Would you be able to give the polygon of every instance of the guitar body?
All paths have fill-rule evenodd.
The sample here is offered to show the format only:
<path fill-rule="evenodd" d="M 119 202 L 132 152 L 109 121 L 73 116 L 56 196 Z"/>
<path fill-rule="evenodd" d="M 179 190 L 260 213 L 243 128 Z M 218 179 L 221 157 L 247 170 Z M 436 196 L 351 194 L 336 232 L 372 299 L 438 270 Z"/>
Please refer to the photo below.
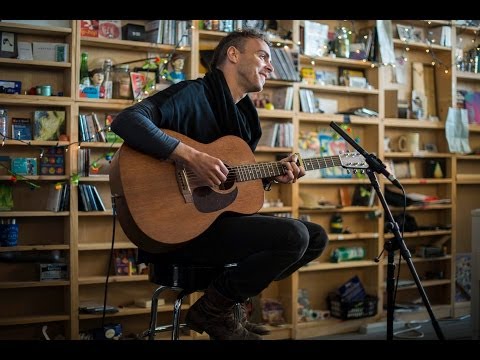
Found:
<path fill-rule="evenodd" d="M 160 160 L 135 150 L 124 143 L 116 153 L 112 160 L 110 170 L 110 186 L 115 199 L 117 216 L 121 226 L 128 238 L 139 247 L 147 251 L 155 253 L 168 252 L 199 235 L 209 227 L 219 215 L 227 211 L 243 214 L 253 214 L 263 206 L 264 192 L 261 179 L 237 182 L 230 178 L 222 188 L 213 188 L 197 182 L 194 174 L 180 164 L 167 160 Z M 235 136 L 225 136 L 209 144 L 202 144 L 171 130 L 164 130 L 167 134 L 196 149 L 221 159 L 228 167 L 255 163 L 255 157 L 248 145 L 241 139 Z"/>

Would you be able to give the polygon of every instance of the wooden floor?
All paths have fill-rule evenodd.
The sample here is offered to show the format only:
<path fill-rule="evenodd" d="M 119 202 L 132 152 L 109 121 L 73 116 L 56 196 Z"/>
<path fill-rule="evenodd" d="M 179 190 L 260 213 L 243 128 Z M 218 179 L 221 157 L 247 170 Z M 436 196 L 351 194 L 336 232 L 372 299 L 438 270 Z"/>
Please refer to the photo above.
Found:
<path fill-rule="evenodd" d="M 394 336 L 392 340 L 439 340 L 437 333 L 432 325 L 430 320 L 424 320 L 420 321 L 415 321 L 407 322 L 405 326 L 394 326 Z M 471 316 L 467 315 L 466 316 L 454 319 L 442 319 L 438 320 L 440 330 L 446 340 L 473 340 Z M 317 337 L 308 340 L 387 340 L 387 334 L 386 330 L 380 326 L 378 330 L 369 331 L 365 335 L 359 332 Z"/>

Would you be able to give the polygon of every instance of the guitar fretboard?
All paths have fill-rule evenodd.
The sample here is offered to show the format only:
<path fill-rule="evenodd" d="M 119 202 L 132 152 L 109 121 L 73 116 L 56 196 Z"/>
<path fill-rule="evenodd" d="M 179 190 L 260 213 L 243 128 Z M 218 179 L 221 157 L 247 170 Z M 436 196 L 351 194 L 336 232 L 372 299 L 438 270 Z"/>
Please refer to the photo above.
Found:
<path fill-rule="evenodd" d="M 260 163 L 236 166 L 230 169 L 234 172 L 236 181 L 239 182 L 274 177 L 279 176 L 284 174 L 286 170 L 281 162 L 267 162 L 263 163 Z M 332 156 L 304 159 L 303 162 L 305 170 L 308 171 L 343 165 L 338 155 L 336 156 Z"/>

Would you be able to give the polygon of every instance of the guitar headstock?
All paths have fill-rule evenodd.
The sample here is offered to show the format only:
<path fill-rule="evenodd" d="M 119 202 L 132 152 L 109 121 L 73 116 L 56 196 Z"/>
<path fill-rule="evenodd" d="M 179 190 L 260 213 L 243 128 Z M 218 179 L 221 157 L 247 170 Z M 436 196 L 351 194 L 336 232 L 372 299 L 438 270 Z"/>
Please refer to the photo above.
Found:
<path fill-rule="evenodd" d="M 357 152 L 345 152 L 347 153 L 340 154 L 338 155 L 341 163 L 340 165 L 343 167 L 347 169 L 367 169 L 369 166 L 366 161 L 363 155 L 362 155 Z"/>

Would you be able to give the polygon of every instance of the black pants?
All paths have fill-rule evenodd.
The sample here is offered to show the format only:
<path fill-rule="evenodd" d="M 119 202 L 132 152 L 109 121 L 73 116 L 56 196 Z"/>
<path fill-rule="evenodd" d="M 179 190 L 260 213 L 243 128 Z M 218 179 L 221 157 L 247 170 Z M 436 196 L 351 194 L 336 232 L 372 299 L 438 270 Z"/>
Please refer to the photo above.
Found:
<path fill-rule="evenodd" d="M 326 232 L 320 225 L 295 219 L 283 218 L 259 214 L 244 216 L 225 214 L 219 218 L 201 235 L 178 249 L 166 254 L 143 254 L 139 261 L 152 262 L 160 262 L 201 265 L 222 265 L 230 263 L 237 263 L 236 267 L 226 270 L 217 278 L 213 282 L 213 286 L 223 295 L 233 300 L 241 302 L 249 297 L 257 295 L 269 285 L 273 280 L 280 280 L 287 277 L 301 267 L 319 256 L 326 247 L 328 240 Z"/>

